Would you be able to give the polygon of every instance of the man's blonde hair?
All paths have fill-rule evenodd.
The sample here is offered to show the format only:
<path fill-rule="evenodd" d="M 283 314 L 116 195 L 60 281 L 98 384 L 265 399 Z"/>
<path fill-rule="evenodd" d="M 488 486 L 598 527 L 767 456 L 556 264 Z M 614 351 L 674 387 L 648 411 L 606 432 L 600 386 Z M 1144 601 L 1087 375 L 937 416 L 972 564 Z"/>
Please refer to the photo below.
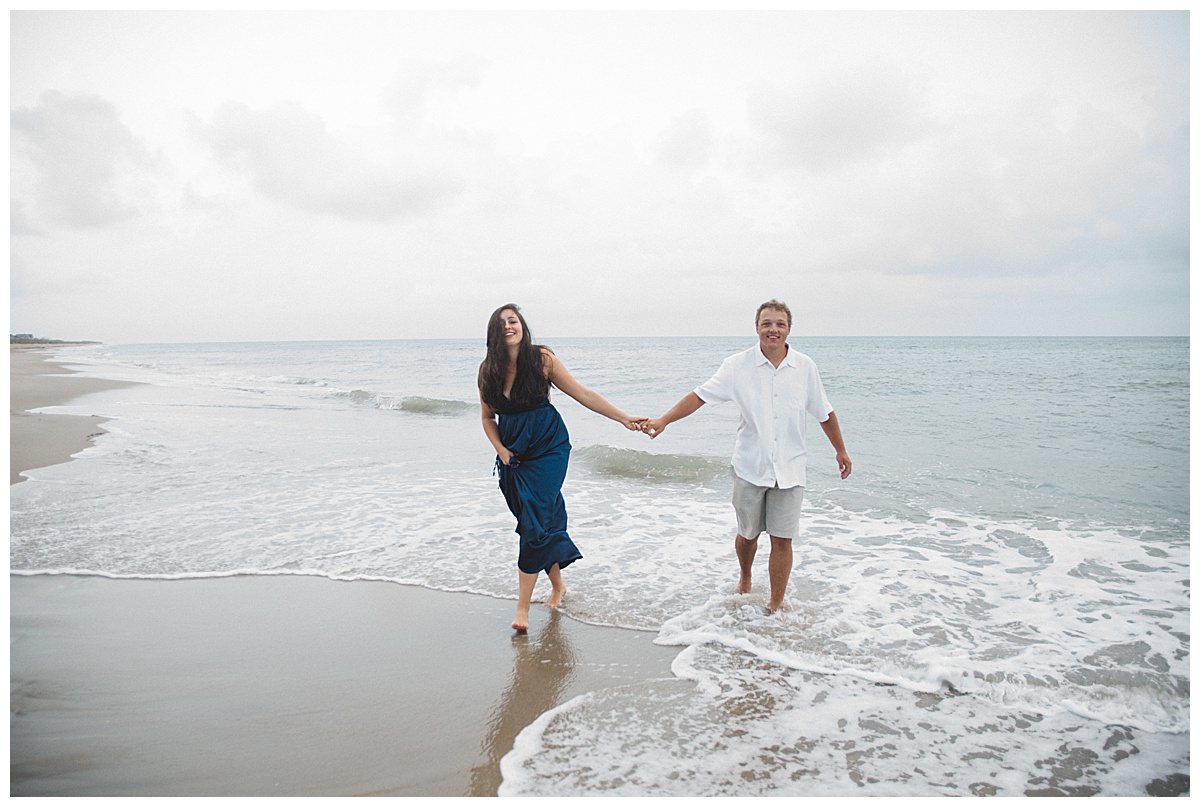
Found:
<path fill-rule="evenodd" d="M 758 327 L 759 321 L 763 310 L 772 309 L 781 311 L 786 314 L 789 328 L 792 326 L 792 314 L 788 306 L 784 303 L 775 299 L 771 299 L 761 304 L 756 312 L 755 321 L 756 328 Z"/>

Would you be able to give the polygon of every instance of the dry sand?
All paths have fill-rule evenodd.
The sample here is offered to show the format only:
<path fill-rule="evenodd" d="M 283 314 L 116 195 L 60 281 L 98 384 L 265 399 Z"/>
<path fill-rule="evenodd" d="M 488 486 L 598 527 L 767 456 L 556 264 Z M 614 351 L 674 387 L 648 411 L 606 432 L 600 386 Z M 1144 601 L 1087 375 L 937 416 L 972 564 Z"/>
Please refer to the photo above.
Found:
<path fill-rule="evenodd" d="M 76 377 L 73 371 L 47 360 L 53 353 L 52 349 L 10 346 L 10 485 L 24 480 L 20 472 L 66 462 L 89 445 L 91 438 L 100 432 L 104 418 L 34 413 L 26 410 L 63 404 L 88 393 L 131 386 L 124 382 Z"/>
<path fill-rule="evenodd" d="M 590 690 L 668 676 L 677 649 L 654 646 L 652 634 L 584 625 L 535 606 L 528 635 L 515 637 L 510 628 L 514 602 L 380 582 L 339 582 L 317 577 L 265 576 L 175 580 L 121 580 L 63 575 L 10 575 L 10 795 L 91 796 L 325 796 L 370 795 L 447 796 L 494 795 L 500 782 L 499 763 L 519 731 L 548 709 Z M 12 351 L 13 411 L 13 472 L 58 463 L 85 447 L 100 419 L 22 414 L 20 407 L 47 406 L 106 386 L 104 381 L 36 374 L 61 371 L 30 351 Z M 61 421 L 86 421 L 89 426 L 69 432 Z"/>

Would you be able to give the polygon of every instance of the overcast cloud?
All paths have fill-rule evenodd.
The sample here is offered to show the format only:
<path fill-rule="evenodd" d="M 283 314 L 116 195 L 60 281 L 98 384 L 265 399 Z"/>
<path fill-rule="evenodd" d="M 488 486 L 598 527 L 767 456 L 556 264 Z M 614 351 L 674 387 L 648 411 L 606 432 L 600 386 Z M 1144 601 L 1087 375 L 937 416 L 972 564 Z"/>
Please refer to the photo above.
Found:
<path fill-rule="evenodd" d="M 235 172 L 251 177 L 254 186 L 263 196 L 298 209 L 356 220 L 389 222 L 431 211 L 441 199 L 454 193 L 463 182 L 451 172 L 440 173 L 433 169 L 404 168 L 378 162 L 330 133 L 323 119 L 289 101 L 264 111 L 252 110 L 233 100 L 219 107 L 210 124 L 197 126 L 197 136 L 212 147 L 217 160 Z"/>
<path fill-rule="evenodd" d="M 775 296 L 793 305 L 797 334 L 1188 334 L 1189 325 L 1189 44 L 1187 12 L 823 13 L 801 12 L 318 12 L 14 12 L 11 19 L 11 331 L 116 342 L 287 339 L 482 337 L 487 315 L 502 302 L 521 302 L 538 336 L 745 334 L 757 303 Z"/>
<path fill-rule="evenodd" d="M 14 108 L 11 115 L 12 138 L 15 164 L 27 170 L 32 181 L 29 195 L 18 207 L 25 216 L 25 202 L 38 210 L 45 223 L 81 227 L 100 227 L 114 224 L 137 214 L 138 199 L 135 187 L 139 175 L 155 171 L 155 166 L 146 149 L 120 120 L 116 108 L 104 99 L 84 93 L 67 95 L 51 89 L 42 94 L 36 106 Z"/>

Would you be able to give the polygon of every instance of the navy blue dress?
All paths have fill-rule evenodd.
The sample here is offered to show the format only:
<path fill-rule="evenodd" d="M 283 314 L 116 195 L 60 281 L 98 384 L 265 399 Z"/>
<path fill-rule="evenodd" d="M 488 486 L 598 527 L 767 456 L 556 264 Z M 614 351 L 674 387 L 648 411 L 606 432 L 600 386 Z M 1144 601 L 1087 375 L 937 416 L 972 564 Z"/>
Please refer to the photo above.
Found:
<path fill-rule="evenodd" d="M 562 568 L 583 557 L 567 533 L 567 515 L 561 488 L 565 479 L 571 447 L 566 425 L 547 397 L 533 408 L 524 410 L 496 407 L 501 441 L 514 455 L 507 467 L 497 459 L 499 486 L 510 510 L 517 519 L 516 531 L 520 537 L 518 568 L 529 575 L 547 570 L 556 564 Z"/>

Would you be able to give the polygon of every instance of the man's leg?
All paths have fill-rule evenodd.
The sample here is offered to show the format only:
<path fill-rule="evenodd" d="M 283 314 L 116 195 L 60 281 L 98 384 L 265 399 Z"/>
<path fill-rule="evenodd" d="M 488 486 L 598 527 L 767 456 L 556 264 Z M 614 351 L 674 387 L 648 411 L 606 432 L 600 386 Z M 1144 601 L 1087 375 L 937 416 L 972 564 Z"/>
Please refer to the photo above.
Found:
<path fill-rule="evenodd" d="M 758 543 L 757 538 L 749 540 L 738 534 L 735 539 L 735 548 L 740 568 L 740 577 L 736 593 L 747 594 L 751 592 L 751 573 L 752 563 L 756 553 Z"/>
<path fill-rule="evenodd" d="M 732 502 L 736 514 L 738 531 L 735 541 L 735 550 L 740 568 L 740 578 L 736 591 L 740 594 L 747 594 L 751 592 L 752 565 L 757 549 L 757 542 L 764 526 L 766 488 L 754 485 L 744 480 L 731 470 L 733 479 Z"/>
<path fill-rule="evenodd" d="M 769 560 L 769 574 L 771 590 L 770 602 L 768 608 L 769 612 L 774 613 L 782 608 L 784 597 L 790 576 L 793 560 L 792 539 L 776 537 L 772 534 L 771 539 L 772 544 Z"/>

